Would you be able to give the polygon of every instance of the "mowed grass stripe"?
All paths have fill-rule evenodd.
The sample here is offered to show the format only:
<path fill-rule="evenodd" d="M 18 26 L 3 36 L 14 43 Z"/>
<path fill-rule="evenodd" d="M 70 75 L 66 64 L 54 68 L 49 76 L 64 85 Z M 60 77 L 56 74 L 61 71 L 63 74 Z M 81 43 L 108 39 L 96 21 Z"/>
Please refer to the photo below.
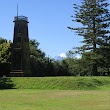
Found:
<path fill-rule="evenodd" d="M 110 108 L 110 91 L 95 91 L 97 90 L 91 91 L 87 91 L 65 90 L 45 90 L 27 89 L 14 89 L 10 90 L 1 90 L 0 93 L 0 110 L 109 110 Z"/>

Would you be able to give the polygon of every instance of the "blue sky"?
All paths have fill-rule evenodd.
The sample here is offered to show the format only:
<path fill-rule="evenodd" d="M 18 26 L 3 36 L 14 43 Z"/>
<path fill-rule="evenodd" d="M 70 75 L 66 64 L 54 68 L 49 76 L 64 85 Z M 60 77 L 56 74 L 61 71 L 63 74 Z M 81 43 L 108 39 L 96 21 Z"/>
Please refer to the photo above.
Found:
<path fill-rule="evenodd" d="M 36 39 L 40 44 L 39 48 L 46 53 L 47 56 L 54 57 L 66 52 L 72 49 L 72 47 L 75 47 L 80 45 L 81 37 L 75 35 L 75 33 L 68 29 L 66 28 L 69 26 L 76 26 L 76 24 L 71 21 L 71 15 L 74 15 L 74 11 L 72 7 L 74 3 L 80 3 L 80 0 L 0 0 L 0 37 L 2 37 L 12 41 L 13 37 L 13 33 L 14 23 L 13 24 L 14 16 L 18 15 L 17 14 L 17 2 L 19 6 L 19 15 L 23 15 L 28 17 L 29 23 L 29 38 L 32 39 Z"/>

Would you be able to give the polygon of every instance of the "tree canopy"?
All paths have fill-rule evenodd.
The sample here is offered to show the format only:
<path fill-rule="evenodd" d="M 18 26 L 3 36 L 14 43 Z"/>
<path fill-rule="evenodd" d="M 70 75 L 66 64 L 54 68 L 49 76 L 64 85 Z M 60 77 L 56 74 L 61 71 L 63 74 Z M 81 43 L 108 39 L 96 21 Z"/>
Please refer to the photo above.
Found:
<path fill-rule="evenodd" d="M 82 3 L 82 5 L 80 6 L 76 4 L 74 4 L 75 14 L 76 15 L 72 16 L 73 20 L 71 21 L 79 23 L 83 26 L 75 28 L 73 27 L 67 27 L 72 30 L 75 30 L 78 36 L 83 36 L 83 42 L 82 40 L 83 45 L 82 46 L 77 48 L 79 53 L 80 52 L 81 52 L 83 56 L 84 59 L 85 57 L 85 60 L 88 60 L 88 58 L 87 56 L 89 55 L 90 64 L 92 69 L 92 75 L 99 75 L 97 69 L 97 68 L 101 66 L 104 67 L 100 64 L 110 63 L 108 62 L 107 62 L 109 57 L 110 49 L 110 17 L 110 13 L 107 7 L 109 6 L 109 5 L 106 0 L 83 0 Z"/>

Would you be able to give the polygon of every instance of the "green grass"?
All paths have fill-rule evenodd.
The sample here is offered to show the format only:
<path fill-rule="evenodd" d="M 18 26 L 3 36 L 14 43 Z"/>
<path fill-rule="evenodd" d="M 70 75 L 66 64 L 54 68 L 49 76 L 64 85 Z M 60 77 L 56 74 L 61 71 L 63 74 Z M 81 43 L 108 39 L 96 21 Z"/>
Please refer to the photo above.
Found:
<path fill-rule="evenodd" d="M 27 89 L 13 89 L 9 90 L 1 90 L 0 93 L 0 110 L 110 110 L 110 91 L 98 91 L 94 90 L 88 91 L 80 90 L 45 90 Z"/>
<path fill-rule="evenodd" d="M 9 79 L 13 82 L 14 85 L 13 88 L 22 89 L 34 89 L 45 90 L 43 89 L 48 90 L 54 90 L 52 89 L 57 90 L 110 90 L 110 77 L 33 77 L 29 78 L 27 77 L 21 78 L 22 77 L 18 78 L 13 78 Z"/>
<path fill-rule="evenodd" d="M 0 78 L 0 89 L 1 87 L 0 94 L 0 110 L 110 110 L 110 77 L 14 77 L 10 78 Z M 14 89 L 8 89 L 10 88 L 16 88 Z"/>

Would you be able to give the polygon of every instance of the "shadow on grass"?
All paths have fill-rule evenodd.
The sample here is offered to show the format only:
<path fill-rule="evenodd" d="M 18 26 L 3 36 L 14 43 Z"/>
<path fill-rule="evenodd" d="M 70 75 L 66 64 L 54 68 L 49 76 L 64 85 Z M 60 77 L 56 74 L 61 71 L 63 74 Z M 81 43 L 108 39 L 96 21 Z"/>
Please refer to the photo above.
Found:
<path fill-rule="evenodd" d="M 7 89 L 13 89 L 14 85 L 12 80 L 10 79 L 12 78 L 0 78 L 0 90 Z"/>

